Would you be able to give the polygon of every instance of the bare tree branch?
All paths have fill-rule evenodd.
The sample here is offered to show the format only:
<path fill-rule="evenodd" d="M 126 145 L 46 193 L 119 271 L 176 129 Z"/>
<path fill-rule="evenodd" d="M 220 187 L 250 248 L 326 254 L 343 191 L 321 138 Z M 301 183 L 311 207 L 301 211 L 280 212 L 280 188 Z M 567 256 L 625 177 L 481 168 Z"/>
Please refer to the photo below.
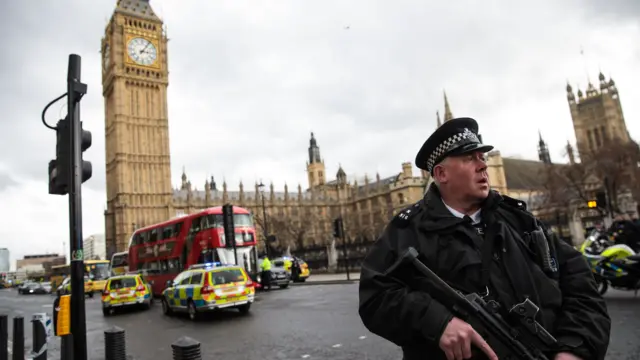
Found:
<path fill-rule="evenodd" d="M 563 206 L 577 200 L 586 203 L 595 199 L 596 192 L 605 190 L 609 196 L 610 205 L 613 213 L 620 213 L 621 209 L 617 199 L 626 191 L 632 191 L 637 202 L 640 198 L 640 187 L 638 183 L 639 176 L 638 163 L 640 159 L 640 152 L 636 143 L 624 144 L 611 142 L 596 151 L 588 154 L 582 154 L 580 163 L 550 165 L 547 169 L 543 197 L 545 206 Z M 601 215 L 605 215 L 607 208 L 599 205 L 597 209 Z"/>

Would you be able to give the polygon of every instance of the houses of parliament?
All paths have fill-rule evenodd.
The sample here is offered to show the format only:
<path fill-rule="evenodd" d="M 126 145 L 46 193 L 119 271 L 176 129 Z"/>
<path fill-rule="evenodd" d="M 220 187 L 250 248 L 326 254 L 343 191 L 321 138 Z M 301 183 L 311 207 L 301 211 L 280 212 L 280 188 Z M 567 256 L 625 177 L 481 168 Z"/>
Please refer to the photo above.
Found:
<path fill-rule="evenodd" d="M 279 246 L 295 249 L 327 246 L 333 239 L 331 222 L 335 218 L 342 215 L 348 235 L 354 238 L 373 240 L 396 212 L 421 198 L 430 180 L 426 171 L 414 174 L 411 162 L 400 163 L 396 173 L 351 179 L 340 166 L 336 174 L 328 174 L 320 149 L 320 141 L 311 133 L 309 142 L 307 167 L 308 183 L 304 188 L 299 184 L 295 187 L 252 184 L 218 184 L 213 177 L 196 187 L 183 171 L 181 184 L 175 189 L 171 182 L 171 163 L 167 104 L 168 70 L 167 38 L 162 21 L 154 12 L 148 0 L 119 0 L 102 39 L 102 77 L 105 112 L 107 207 L 105 211 L 105 230 L 108 253 L 127 250 L 128 241 L 135 228 L 149 225 L 203 209 L 228 203 L 252 210 L 259 232 L 266 225 L 270 233 L 277 235 Z M 580 90 L 576 100 L 571 88 L 567 88 L 568 100 L 579 152 L 599 146 L 602 137 L 612 133 L 629 140 L 615 83 L 601 76 L 600 92 L 590 84 L 584 95 Z M 488 155 L 488 169 L 493 189 L 531 203 L 543 187 L 541 177 L 544 167 L 551 162 L 547 147 L 541 137 L 538 146 L 540 161 L 516 159 L 501 156 L 498 150 Z M 445 94 L 443 121 L 447 121 L 454 116 Z M 267 215 L 266 224 L 262 216 L 263 200 Z M 440 115 L 436 115 L 435 126 L 441 125 Z"/>

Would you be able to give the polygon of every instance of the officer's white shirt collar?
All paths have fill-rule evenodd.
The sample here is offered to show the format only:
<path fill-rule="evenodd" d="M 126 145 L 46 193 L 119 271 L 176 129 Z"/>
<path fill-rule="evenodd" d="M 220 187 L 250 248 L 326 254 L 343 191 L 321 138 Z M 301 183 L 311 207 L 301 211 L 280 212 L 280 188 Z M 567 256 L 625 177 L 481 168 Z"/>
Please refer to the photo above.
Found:
<path fill-rule="evenodd" d="M 479 210 L 468 216 L 472 219 L 472 224 L 477 224 L 481 222 L 481 209 L 479 209 Z M 443 201 L 443 203 L 451 213 L 455 216 L 459 218 L 464 218 L 466 215 L 454 209 L 448 205 Z"/>

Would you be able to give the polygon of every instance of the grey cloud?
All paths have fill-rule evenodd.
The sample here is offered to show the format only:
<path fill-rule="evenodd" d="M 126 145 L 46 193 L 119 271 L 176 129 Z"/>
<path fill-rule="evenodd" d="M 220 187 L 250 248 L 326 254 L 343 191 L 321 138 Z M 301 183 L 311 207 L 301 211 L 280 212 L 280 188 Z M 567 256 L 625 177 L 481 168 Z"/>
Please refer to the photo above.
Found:
<path fill-rule="evenodd" d="M 212 173 L 221 179 L 224 174 L 234 184 L 241 178 L 251 182 L 255 177 L 272 178 L 279 183 L 307 183 L 304 168 L 309 131 L 316 131 L 330 174 L 336 170 L 339 163 L 356 173 L 380 171 L 382 175 L 398 171 L 400 161 L 410 161 L 426 136 L 435 128 L 435 112 L 443 109 L 442 90 L 446 88 L 455 115 L 477 116 L 490 139 L 506 152 L 535 158 L 537 128 L 563 123 L 562 130 L 572 130 L 564 98 L 565 78 L 584 71 L 572 69 L 581 63 L 577 52 L 581 39 L 588 41 L 592 33 L 608 30 L 607 23 L 588 28 L 594 16 L 586 12 L 565 16 L 578 2 L 559 4 L 552 1 L 521 6 L 506 2 L 499 8 L 468 4 L 418 4 L 406 0 L 392 3 L 379 1 L 329 2 L 283 2 L 267 7 L 255 4 L 207 2 L 180 3 L 152 0 L 151 5 L 166 21 L 169 36 L 170 68 L 169 105 L 173 178 L 176 185 L 183 165 L 198 184 Z M 8 110 L 0 123 L 0 153 L 21 153 L 5 161 L 27 176 L 45 181 L 47 161 L 55 155 L 55 136 L 40 124 L 40 111 L 47 102 L 64 91 L 67 55 L 70 51 L 83 55 L 83 76 L 90 89 L 82 105 L 83 121 L 94 136 L 94 144 L 85 157 L 94 163 L 94 177 L 85 185 L 101 192 L 104 188 L 104 131 L 99 46 L 106 22 L 115 5 L 115 0 L 88 4 L 78 0 L 62 6 L 45 3 L 11 3 L 2 14 L 2 31 L 10 35 L 0 40 L 0 50 L 16 55 L 0 59 L 3 78 L 10 79 L 0 84 L 0 106 Z M 545 110 L 548 120 L 530 112 L 537 100 L 541 108 L 551 100 L 553 108 Z M 522 138 L 516 144 L 504 137 L 504 133 L 522 132 Z M 59 107 L 53 106 L 49 120 L 55 121 Z M 526 102 L 526 113 L 507 114 L 522 109 Z M 64 17 L 69 10 L 74 18 Z M 18 42 L 21 52 L 13 50 Z"/>
<path fill-rule="evenodd" d="M 4 191 L 10 187 L 13 186 L 18 185 L 18 182 L 9 174 L 3 173 L 5 172 L 0 171 L 0 192 Z"/>
<path fill-rule="evenodd" d="M 600 19 L 613 18 L 617 20 L 623 20 L 637 23 L 640 19 L 640 2 L 633 0 L 602 1 L 594 0 L 586 0 L 578 10 L 586 13 L 596 19 Z"/>

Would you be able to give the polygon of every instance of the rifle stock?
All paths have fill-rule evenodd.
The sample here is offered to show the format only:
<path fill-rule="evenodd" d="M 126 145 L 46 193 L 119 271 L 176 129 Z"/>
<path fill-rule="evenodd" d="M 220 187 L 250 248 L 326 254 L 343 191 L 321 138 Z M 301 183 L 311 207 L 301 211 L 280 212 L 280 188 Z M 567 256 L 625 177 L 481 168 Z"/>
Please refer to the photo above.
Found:
<path fill-rule="evenodd" d="M 512 307 L 509 311 L 509 319 L 516 323 L 516 326 L 511 326 L 498 312 L 501 306 L 495 301 L 485 301 L 479 294 L 475 293 L 464 295 L 451 287 L 428 267 L 418 259 L 419 254 L 413 247 L 409 247 L 397 263 L 392 266 L 387 273 L 391 273 L 397 267 L 404 263 L 410 263 L 422 274 L 427 278 L 432 286 L 433 293 L 441 293 L 442 299 L 432 295 L 435 300 L 440 302 L 446 307 L 457 317 L 467 322 L 484 338 L 500 359 L 541 360 L 549 360 L 543 351 L 550 351 L 558 345 L 556 339 L 541 326 L 534 318 L 540 309 L 528 299 L 523 302 Z"/>

